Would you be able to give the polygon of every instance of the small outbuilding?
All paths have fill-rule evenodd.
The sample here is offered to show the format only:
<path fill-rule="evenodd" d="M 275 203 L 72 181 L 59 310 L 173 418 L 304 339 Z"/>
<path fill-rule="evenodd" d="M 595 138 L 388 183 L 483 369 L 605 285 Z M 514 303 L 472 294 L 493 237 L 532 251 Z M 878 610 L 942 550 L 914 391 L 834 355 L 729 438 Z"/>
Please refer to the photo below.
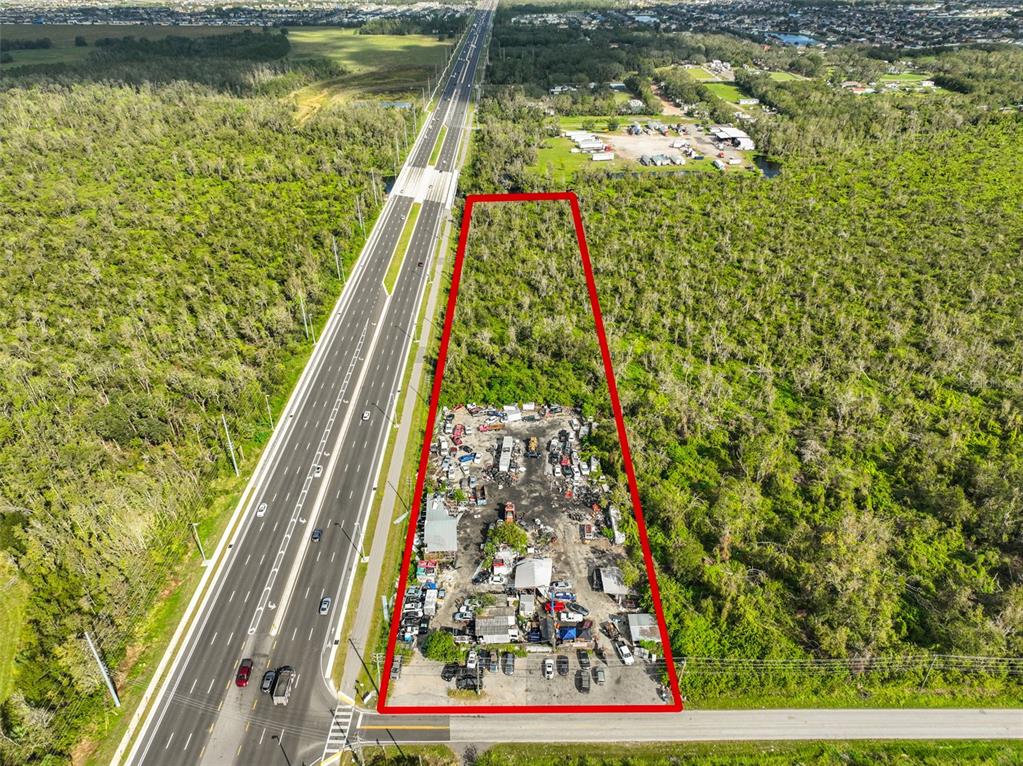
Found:
<path fill-rule="evenodd" d="M 553 560 L 549 558 L 527 558 L 519 562 L 515 567 L 514 586 L 516 590 L 532 590 L 549 587 L 553 571 Z"/>

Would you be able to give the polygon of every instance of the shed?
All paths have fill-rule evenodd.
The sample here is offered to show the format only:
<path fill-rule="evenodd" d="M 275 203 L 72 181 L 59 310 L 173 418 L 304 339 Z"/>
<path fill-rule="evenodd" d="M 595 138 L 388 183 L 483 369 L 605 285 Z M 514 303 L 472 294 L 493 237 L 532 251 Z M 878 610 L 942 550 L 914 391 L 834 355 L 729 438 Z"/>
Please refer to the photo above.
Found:
<path fill-rule="evenodd" d="M 656 619 L 650 613 L 640 613 L 636 614 L 627 614 L 629 632 L 631 640 L 635 643 L 642 641 L 651 641 L 660 643 L 661 639 L 660 633 Z"/>
<path fill-rule="evenodd" d="M 528 558 L 518 563 L 515 569 L 514 587 L 518 590 L 529 590 L 548 587 L 552 578 L 553 562 L 551 558 Z"/>
<path fill-rule="evenodd" d="M 475 622 L 475 633 L 481 643 L 490 644 L 503 644 L 515 641 L 518 633 L 514 618 L 510 620 L 503 616 L 490 616 L 486 617 L 476 617 Z"/>
<path fill-rule="evenodd" d="M 617 567 L 604 567 L 599 569 L 602 590 L 609 595 L 617 597 L 627 595 L 631 590 L 625 585 L 622 570 Z"/>

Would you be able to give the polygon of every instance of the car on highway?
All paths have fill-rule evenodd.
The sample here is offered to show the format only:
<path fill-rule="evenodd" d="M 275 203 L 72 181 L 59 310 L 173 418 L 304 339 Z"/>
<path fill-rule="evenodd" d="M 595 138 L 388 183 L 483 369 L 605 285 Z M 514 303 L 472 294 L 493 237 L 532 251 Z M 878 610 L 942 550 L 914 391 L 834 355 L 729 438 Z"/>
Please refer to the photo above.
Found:
<path fill-rule="evenodd" d="M 320 528 L 315 528 L 311 534 L 311 542 L 318 542 L 322 539 L 323 530 Z"/>
<path fill-rule="evenodd" d="M 250 658 L 244 658 L 240 664 L 236 676 L 235 682 L 237 687 L 246 687 L 248 683 L 253 665 L 253 660 Z"/>
<path fill-rule="evenodd" d="M 320 477 L 322 474 L 322 466 L 320 465 L 315 465 L 314 468 L 314 477 Z"/>
<path fill-rule="evenodd" d="M 556 660 L 557 664 L 557 673 L 562 676 L 567 676 L 569 672 L 569 659 L 567 655 L 558 655 Z"/>
<path fill-rule="evenodd" d="M 370 411 L 367 410 L 362 413 L 362 421 L 366 421 L 369 420 L 370 416 Z"/>
<path fill-rule="evenodd" d="M 268 505 L 266 502 L 262 502 L 257 508 L 256 513 L 256 517 L 264 517 L 268 507 Z"/>
<path fill-rule="evenodd" d="M 544 659 L 542 667 L 543 669 L 543 677 L 548 680 L 553 678 L 555 671 L 555 667 L 553 659 L 549 657 Z"/>
<path fill-rule="evenodd" d="M 509 676 L 514 675 L 515 667 L 515 655 L 511 652 L 505 652 L 502 659 L 504 674 Z"/>
<path fill-rule="evenodd" d="M 260 686 L 260 691 L 265 694 L 269 694 L 273 687 L 274 682 L 276 678 L 276 671 L 272 669 L 265 671 Z"/>
<path fill-rule="evenodd" d="M 325 615 L 329 612 L 332 601 L 330 597 L 323 597 L 319 605 L 319 615 Z"/>

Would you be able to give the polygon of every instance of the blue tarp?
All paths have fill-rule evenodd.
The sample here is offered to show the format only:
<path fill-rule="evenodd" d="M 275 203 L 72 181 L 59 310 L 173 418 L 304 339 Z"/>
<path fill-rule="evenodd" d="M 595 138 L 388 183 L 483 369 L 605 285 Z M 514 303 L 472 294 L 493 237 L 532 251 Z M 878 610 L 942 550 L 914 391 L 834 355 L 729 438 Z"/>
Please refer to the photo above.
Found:
<path fill-rule="evenodd" d="M 577 629 L 574 627 L 564 627 L 559 629 L 558 635 L 559 639 L 564 641 L 571 640 L 575 640 L 577 636 Z"/>

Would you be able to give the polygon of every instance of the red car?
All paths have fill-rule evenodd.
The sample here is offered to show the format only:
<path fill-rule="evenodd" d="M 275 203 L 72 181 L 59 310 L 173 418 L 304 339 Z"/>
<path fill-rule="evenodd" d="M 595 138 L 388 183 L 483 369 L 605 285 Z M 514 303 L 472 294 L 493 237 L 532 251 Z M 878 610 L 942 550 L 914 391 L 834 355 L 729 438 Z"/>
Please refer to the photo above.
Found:
<path fill-rule="evenodd" d="M 252 659 L 247 658 L 242 660 L 236 675 L 236 686 L 241 687 L 247 686 L 253 665 Z"/>

